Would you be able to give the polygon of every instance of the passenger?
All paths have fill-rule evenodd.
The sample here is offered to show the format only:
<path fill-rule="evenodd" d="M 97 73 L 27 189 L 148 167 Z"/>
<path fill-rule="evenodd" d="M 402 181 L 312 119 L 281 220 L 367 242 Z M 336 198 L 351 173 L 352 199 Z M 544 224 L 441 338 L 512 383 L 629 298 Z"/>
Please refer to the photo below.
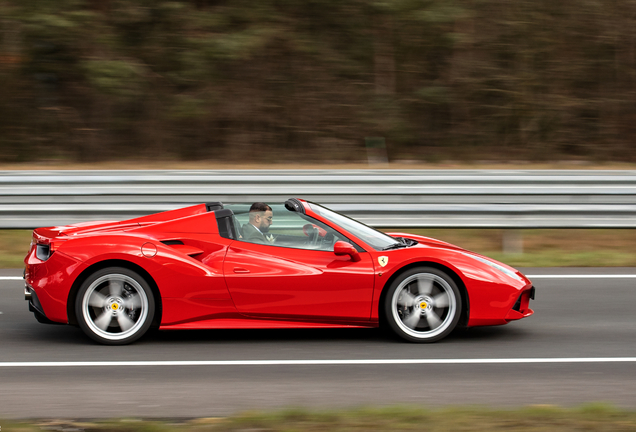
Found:
<path fill-rule="evenodd" d="M 269 228 L 272 224 L 273 218 L 273 212 L 270 206 L 261 202 L 256 202 L 250 207 L 249 218 L 249 223 L 242 226 L 243 234 L 243 240 L 247 242 L 267 244 L 275 242 L 272 234 L 267 235 Z"/>

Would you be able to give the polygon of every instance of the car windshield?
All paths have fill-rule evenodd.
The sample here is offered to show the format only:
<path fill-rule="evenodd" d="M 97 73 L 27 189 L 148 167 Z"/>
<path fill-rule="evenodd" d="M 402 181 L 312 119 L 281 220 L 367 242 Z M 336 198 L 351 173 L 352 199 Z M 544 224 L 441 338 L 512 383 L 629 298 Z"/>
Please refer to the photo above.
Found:
<path fill-rule="evenodd" d="M 314 203 L 309 203 L 312 211 L 346 230 L 372 247 L 376 250 L 384 250 L 391 249 L 398 245 L 402 244 L 400 241 L 362 223 L 322 206 Z"/>

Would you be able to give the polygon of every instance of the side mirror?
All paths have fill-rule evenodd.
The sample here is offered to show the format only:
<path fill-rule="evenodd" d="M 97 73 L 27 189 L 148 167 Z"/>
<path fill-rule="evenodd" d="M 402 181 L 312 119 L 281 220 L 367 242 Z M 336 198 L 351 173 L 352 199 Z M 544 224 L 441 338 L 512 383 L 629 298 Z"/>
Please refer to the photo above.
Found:
<path fill-rule="evenodd" d="M 334 255 L 340 256 L 349 255 L 354 262 L 360 261 L 360 257 L 357 251 L 354 246 L 349 243 L 342 241 L 337 241 L 334 245 Z"/>

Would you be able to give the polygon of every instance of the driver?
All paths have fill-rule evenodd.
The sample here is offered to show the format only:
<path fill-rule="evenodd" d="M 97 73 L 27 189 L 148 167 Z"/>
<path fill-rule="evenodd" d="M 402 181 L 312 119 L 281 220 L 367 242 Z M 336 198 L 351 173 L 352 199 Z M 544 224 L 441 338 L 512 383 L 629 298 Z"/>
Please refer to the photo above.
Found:
<path fill-rule="evenodd" d="M 249 213 L 249 223 L 242 226 L 243 234 L 243 240 L 249 242 L 266 244 L 275 242 L 272 234 L 267 235 L 269 228 L 273 222 L 273 212 L 270 206 L 262 202 L 256 202 L 251 205 Z"/>

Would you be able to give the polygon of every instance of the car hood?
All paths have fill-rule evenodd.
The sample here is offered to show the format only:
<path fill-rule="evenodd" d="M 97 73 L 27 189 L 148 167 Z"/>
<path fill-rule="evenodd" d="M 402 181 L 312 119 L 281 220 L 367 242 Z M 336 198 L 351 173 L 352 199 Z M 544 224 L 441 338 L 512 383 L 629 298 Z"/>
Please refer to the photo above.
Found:
<path fill-rule="evenodd" d="M 436 239 L 428 237 L 407 233 L 390 232 L 392 233 L 385 233 L 392 237 L 400 237 L 412 239 L 423 245 L 431 247 L 438 247 L 448 249 L 458 250 L 462 251 L 466 251 L 466 250 L 453 244 Z"/>
<path fill-rule="evenodd" d="M 520 278 L 527 281 L 524 275 L 516 269 L 504 263 L 480 254 L 462 248 L 447 242 L 428 237 L 405 233 L 386 233 L 393 237 L 402 237 L 415 240 L 420 244 L 414 247 L 431 247 L 441 249 L 451 250 L 473 258 L 481 262 L 489 265 L 516 279 Z"/>

